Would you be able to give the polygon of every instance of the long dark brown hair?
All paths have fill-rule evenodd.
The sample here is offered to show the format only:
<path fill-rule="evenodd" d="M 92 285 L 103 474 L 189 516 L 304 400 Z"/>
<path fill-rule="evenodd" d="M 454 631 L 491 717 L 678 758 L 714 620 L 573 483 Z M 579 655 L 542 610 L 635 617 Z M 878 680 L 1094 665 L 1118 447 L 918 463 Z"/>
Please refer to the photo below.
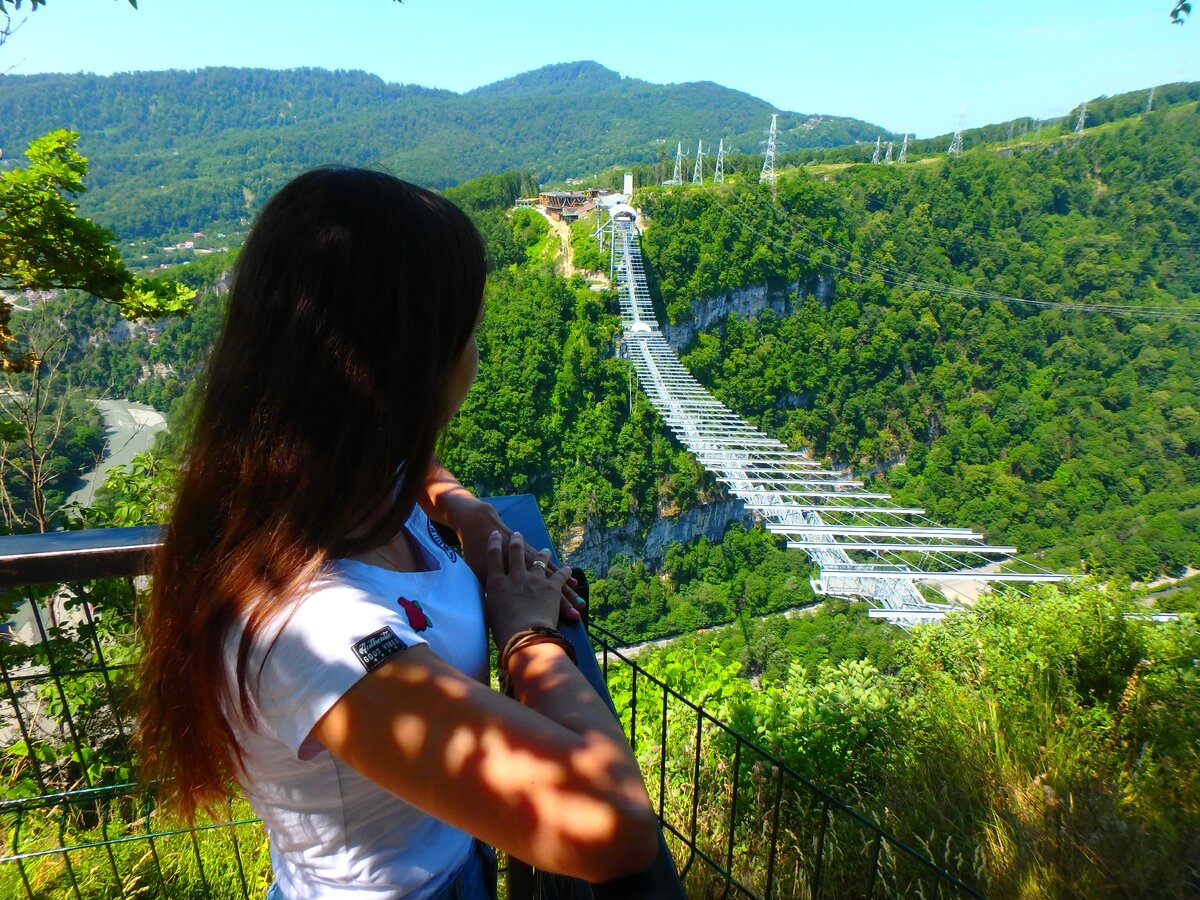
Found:
<path fill-rule="evenodd" d="M 381 544 L 399 532 L 416 499 L 444 422 L 447 378 L 471 337 L 481 304 L 486 265 L 482 240 L 470 220 L 449 201 L 384 173 L 331 167 L 300 175 L 267 202 L 238 259 L 224 328 L 214 347 L 179 493 L 155 573 L 141 670 L 142 708 L 139 732 L 143 777 L 160 780 L 160 794 L 187 819 L 218 801 L 241 768 L 242 752 L 224 711 L 237 709 L 253 725 L 251 642 L 273 618 L 286 613 L 298 587 L 311 578 L 326 560 Z M 244 622 L 234 682 L 227 677 L 224 647 L 231 629 Z"/>

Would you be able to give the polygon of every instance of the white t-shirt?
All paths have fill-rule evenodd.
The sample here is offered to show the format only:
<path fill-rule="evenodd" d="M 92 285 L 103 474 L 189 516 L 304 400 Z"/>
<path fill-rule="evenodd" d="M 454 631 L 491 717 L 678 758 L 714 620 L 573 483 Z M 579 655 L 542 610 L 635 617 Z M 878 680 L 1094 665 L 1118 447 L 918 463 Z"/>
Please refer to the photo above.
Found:
<path fill-rule="evenodd" d="M 459 554 L 438 536 L 425 514 L 417 507 L 405 525 L 422 551 L 424 571 L 400 573 L 355 561 L 337 561 L 310 587 L 282 629 L 265 628 L 252 649 L 247 672 L 255 673 L 274 634 L 280 636 L 267 656 L 255 700 L 259 726 L 251 731 L 236 713 L 230 720 L 245 753 L 244 792 L 266 826 L 276 881 L 286 899 L 427 897 L 439 891 L 471 852 L 471 836 L 418 810 L 363 777 L 308 736 L 313 726 L 354 684 L 380 664 L 415 644 L 427 644 L 438 656 L 472 678 L 487 683 L 488 651 L 480 584 Z M 234 677 L 240 628 L 226 642 L 227 671 Z"/>

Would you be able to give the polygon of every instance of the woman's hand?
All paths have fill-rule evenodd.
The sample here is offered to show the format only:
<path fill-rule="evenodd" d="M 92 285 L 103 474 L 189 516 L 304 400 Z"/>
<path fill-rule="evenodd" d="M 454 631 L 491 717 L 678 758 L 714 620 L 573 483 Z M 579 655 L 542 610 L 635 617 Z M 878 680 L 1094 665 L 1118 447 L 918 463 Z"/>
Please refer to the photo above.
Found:
<path fill-rule="evenodd" d="M 478 499 L 438 463 L 431 468 L 427 481 L 427 497 L 422 500 L 422 506 L 431 519 L 449 526 L 458 536 L 464 559 L 483 584 L 488 576 L 488 547 L 490 535 L 497 531 L 501 537 L 502 548 L 506 551 L 513 532 L 504 523 L 493 506 Z M 576 622 L 581 619 L 580 610 L 586 605 L 574 589 L 575 582 L 572 577 L 564 584 L 560 601 L 560 615 L 569 621 Z M 558 569 L 550 560 L 550 551 L 546 549 L 539 552 L 523 542 L 526 567 L 532 566 L 535 560 L 541 560 L 550 574 Z"/>
<path fill-rule="evenodd" d="M 564 589 L 571 573 L 570 566 L 553 571 L 544 555 L 534 553 L 532 562 L 528 561 L 526 546 L 522 534 L 514 532 L 508 540 L 506 549 L 500 531 L 494 530 L 490 534 L 487 546 L 487 574 L 485 582 L 485 613 L 497 647 L 503 650 L 514 635 L 531 627 L 556 628 Z"/>

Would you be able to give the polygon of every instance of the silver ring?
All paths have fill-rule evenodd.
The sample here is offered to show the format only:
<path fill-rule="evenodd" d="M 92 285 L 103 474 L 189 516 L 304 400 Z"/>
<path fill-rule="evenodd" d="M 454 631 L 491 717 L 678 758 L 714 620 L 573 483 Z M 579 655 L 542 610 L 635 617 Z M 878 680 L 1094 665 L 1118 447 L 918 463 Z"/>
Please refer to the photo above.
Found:
<path fill-rule="evenodd" d="M 548 573 L 548 567 L 546 562 L 539 559 L 534 559 L 531 567 L 538 567 L 542 569 Z"/>

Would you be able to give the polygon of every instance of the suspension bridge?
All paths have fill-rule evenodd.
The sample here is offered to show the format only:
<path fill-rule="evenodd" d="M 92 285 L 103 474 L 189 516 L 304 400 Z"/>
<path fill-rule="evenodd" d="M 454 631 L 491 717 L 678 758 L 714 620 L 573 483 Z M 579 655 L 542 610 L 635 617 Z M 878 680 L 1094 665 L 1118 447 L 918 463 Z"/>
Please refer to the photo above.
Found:
<path fill-rule="evenodd" d="M 642 259 L 636 211 L 625 204 L 612 207 L 605 229 L 611 236 L 611 270 L 619 295 L 623 330 L 622 351 L 633 365 L 640 386 L 674 435 L 731 494 L 741 499 L 771 532 L 786 536 L 788 547 L 804 551 L 820 569 L 812 584 L 815 593 L 864 599 L 877 605 L 871 615 L 907 623 L 937 618 L 990 583 L 1058 581 L 1065 577 L 1016 558 L 1016 548 L 990 545 L 982 534 L 968 528 L 942 527 L 927 517 L 923 509 L 895 505 L 889 494 L 870 490 L 846 470 L 830 468 L 756 429 L 718 401 L 686 370 L 662 333 L 653 308 Z"/>

